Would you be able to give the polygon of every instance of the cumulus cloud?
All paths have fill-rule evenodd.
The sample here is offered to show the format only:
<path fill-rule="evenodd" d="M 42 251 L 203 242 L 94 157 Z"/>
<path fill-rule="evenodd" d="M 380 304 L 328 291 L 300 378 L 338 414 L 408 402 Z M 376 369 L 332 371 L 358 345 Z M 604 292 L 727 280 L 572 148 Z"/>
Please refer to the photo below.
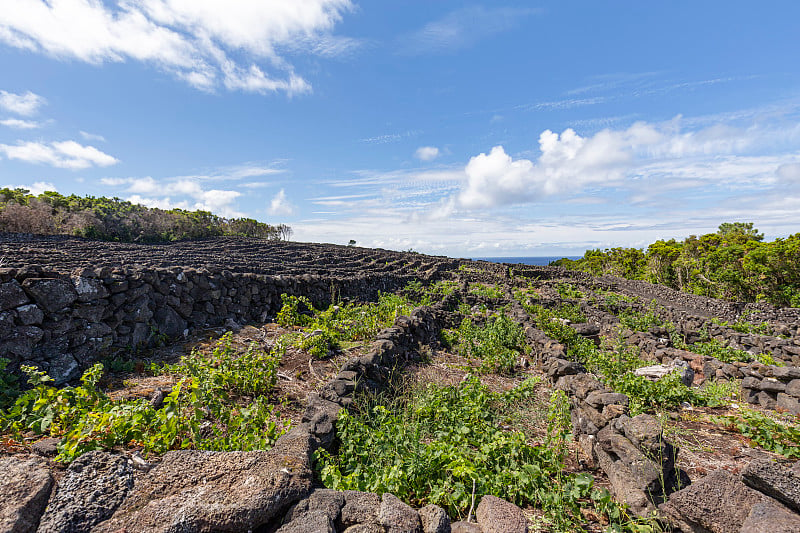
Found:
<path fill-rule="evenodd" d="M 38 142 L 20 142 L 15 145 L 0 144 L 0 152 L 10 159 L 14 159 L 37 164 L 45 164 L 55 167 L 75 170 L 88 168 L 93 166 L 106 167 L 118 163 L 117 159 L 103 152 L 92 146 L 85 146 L 73 141 L 66 141 L 46 143 Z"/>
<path fill-rule="evenodd" d="M 15 114 L 27 116 L 32 115 L 37 111 L 39 107 L 45 103 L 45 99 L 38 95 L 29 91 L 23 94 L 16 94 L 0 90 L 0 108 L 4 109 Z M 0 12 L 0 19 L 2 19 L 5 9 Z M 0 40 L 2 40 L 2 33 L 0 33 Z"/>
<path fill-rule="evenodd" d="M 111 187 L 124 187 L 124 191 L 129 194 L 126 200 L 144 205 L 164 209 L 178 208 L 192 210 L 203 210 L 227 217 L 239 217 L 244 216 L 234 205 L 236 200 L 243 194 L 237 191 L 217 189 L 204 189 L 202 180 L 196 177 L 159 180 L 149 177 L 139 178 L 104 178 L 100 180 L 101 184 Z"/>
<path fill-rule="evenodd" d="M 35 129 L 40 127 L 39 123 L 34 121 L 25 120 L 10 118 L 11 119 L 0 120 L 0 124 L 7 127 L 17 129 Z"/>
<path fill-rule="evenodd" d="M 429 146 L 424 146 L 418 148 L 415 153 L 415 157 L 420 160 L 425 161 L 429 161 L 433 160 L 439 156 L 440 152 L 437 147 Z"/>
<path fill-rule="evenodd" d="M 546 129 L 539 137 L 540 156 L 537 160 L 515 159 L 500 146 L 471 158 L 465 168 L 466 182 L 455 198 L 455 206 L 465 209 L 481 209 L 536 201 L 558 194 L 576 194 L 589 187 L 613 187 L 637 175 L 704 179 L 712 176 L 722 179 L 722 171 L 727 167 L 749 177 L 756 171 L 763 171 L 764 160 L 743 157 L 747 152 L 780 136 L 796 136 L 797 132 L 783 130 L 779 132 L 717 124 L 700 130 L 682 132 L 679 117 L 671 121 L 659 124 L 638 122 L 626 129 L 618 130 L 605 129 L 589 137 L 583 137 L 570 128 L 559 134 Z M 783 172 L 791 174 L 791 168 Z"/>
<path fill-rule="evenodd" d="M 288 216 L 293 214 L 295 209 L 293 205 L 289 201 L 283 188 L 272 198 L 268 211 L 269 214 L 275 216 Z"/>
<path fill-rule="evenodd" d="M 336 38 L 332 33 L 334 26 L 353 5 L 351 0 L 240 0 L 233 2 L 220 2 L 216 0 L 145 0 L 138 2 L 119 0 L 104 2 L 93 0 L 7 0 L 0 14 L 0 41 L 15 47 L 42 53 L 58 58 L 79 60 L 94 64 L 134 60 L 149 63 L 172 73 L 178 78 L 199 89 L 213 90 L 219 87 L 254 92 L 282 91 L 291 94 L 310 91 L 310 84 L 294 72 L 294 66 L 283 57 L 281 50 L 289 49 L 322 55 L 343 53 L 359 44 L 354 39 Z M 80 28 L 76 30 L 76 21 L 80 21 Z"/>

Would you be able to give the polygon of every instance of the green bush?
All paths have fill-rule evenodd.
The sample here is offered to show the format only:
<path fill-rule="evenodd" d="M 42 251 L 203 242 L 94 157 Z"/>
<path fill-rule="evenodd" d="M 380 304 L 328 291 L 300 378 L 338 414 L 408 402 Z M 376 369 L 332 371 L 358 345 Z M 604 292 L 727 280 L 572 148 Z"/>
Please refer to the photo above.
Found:
<path fill-rule="evenodd" d="M 620 325 L 634 331 L 647 331 L 652 327 L 665 326 L 665 322 L 657 315 L 655 301 L 653 301 L 647 311 L 643 312 L 628 308 L 623 310 L 619 315 Z"/>
<path fill-rule="evenodd" d="M 700 355 L 712 357 L 724 363 L 745 362 L 753 361 L 754 356 L 746 351 L 732 348 L 715 339 L 712 339 L 707 341 L 695 343 L 689 347 L 689 350 Z"/>
<path fill-rule="evenodd" d="M 519 356 L 529 350 L 525 340 L 524 331 L 520 325 L 502 314 L 490 316 L 485 326 L 481 327 L 475 325 L 470 317 L 465 317 L 457 330 L 451 330 L 443 333 L 441 337 L 448 344 L 455 347 L 458 353 L 466 357 L 480 360 L 479 372 L 511 373 L 516 365 Z"/>
<path fill-rule="evenodd" d="M 288 423 L 280 419 L 268 395 L 275 383 L 281 354 L 261 351 L 252 344 L 242 355 L 234 352 L 229 333 L 219 341 L 210 356 L 194 352 L 175 365 L 167 365 L 157 370 L 185 376 L 173 386 L 162 407 L 156 409 L 144 399 L 130 400 L 114 400 L 96 387 L 103 373 L 103 365 L 98 363 L 83 373 L 80 386 L 59 388 L 51 386 L 52 378 L 32 367 L 22 367 L 32 388 L 20 395 L 7 411 L 0 412 L 0 431 L 16 436 L 31 430 L 37 434 L 61 437 L 57 460 L 67 462 L 90 450 L 111 448 L 117 446 L 140 446 L 147 453 L 162 453 L 172 449 L 190 448 L 206 450 L 248 450 L 269 448 L 288 427 Z"/>
<path fill-rule="evenodd" d="M 296 297 L 284 294 L 281 296 L 283 304 L 275 320 L 284 327 L 299 326 L 310 332 L 306 334 L 291 333 L 284 336 L 282 340 L 285 345 L 291 344 L 309 352 L 314 358 L 323 358 L 332 352 L 338 350 L 345 343 L 370 340 L 382 329 L 392 326 L 398 316 L 411 314 L 412 306 L 405 298 L 392 294 L 381 294 L 376 303 L 332 305 L 325 310 L 317 310 L 305 296 Z"/>
<path fill-rule="evenodd" d="M 444 507 L 452 517 L 464 517 L 474 497 L 477 502 L 484 494 L 492 494 L 520 505 L 536 505 L 544 510 L 553 531 L 574 531 L 582 521 L 580 507 L 593 506 L 608 516 L 619 530 L 638 530 L 623 508 L 612 503 L 606 491 L 594 489 L 592 476 L 564 474 L 565 439 L 569 433 L 568 408 L 563 395 L 554 394 L 549 411 L 548 441 L 540 446 L 529 445 L 521 432 L 501 430 L 498 410 L 517 393 L 494 394 L 473 377 L 454 387 L 429 386 L 400 397 L 392 405 L 378 404 L 357 414 L 341 413 L 337 425 L 337 434 L 341 442 L 337 456 L 321 450 L 317 455 L 321 479 L 327 487 L 339 490 L 357 490 L 381 493 L 390 492 L 416 507 L 431 503 Z"/>

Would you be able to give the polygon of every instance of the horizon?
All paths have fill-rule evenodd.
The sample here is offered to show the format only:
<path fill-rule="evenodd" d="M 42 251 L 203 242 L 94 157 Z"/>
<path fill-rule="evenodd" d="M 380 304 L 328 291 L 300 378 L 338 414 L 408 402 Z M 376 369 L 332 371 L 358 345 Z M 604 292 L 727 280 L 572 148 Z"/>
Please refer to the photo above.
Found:
<path fill-rule="evenodd" d="M 216 214 L 292 226 L 295 240 L 402 250 L 454 257 L 565 257 L 617 246 L 643 248 L 653 241 L 713 233 L 722 222 L 750 221 L 770 240 L 800 232 L 800 77 L 793 52 L 800 47 L 800 4 L 786 0 L 757 7 L 744 1 L 644 5 L 631 0 L 612 5 L 584 2 L 383 2 L 378 4 L 345 0 L 306 0 L 291 3 L 245 0 L 225 4 L 158 0 L 137 4 L 117 0 L 57 2 L 10 0 L 0 16 L 0 187 L 120 198 L 152 207 L 208 210 Z"/>

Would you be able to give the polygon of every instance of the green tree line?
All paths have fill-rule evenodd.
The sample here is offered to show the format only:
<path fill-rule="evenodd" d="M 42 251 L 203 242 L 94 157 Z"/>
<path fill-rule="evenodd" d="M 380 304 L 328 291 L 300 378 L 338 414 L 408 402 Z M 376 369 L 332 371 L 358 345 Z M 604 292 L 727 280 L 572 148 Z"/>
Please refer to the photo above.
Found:
<path fill-rule="evenodd" d="M 600 275 L 607 274 L 661 284 L 690 293 L 742 302 L 766 302 L 781 306 L 800 307 L 800 233 L 766 242 L 751 222 L 721 223 L 717 232 L 700 236 L 692 235 L 682 241 L 671 240 L 658 240 L 644 249 L 619 247 L 602 250 L 587 250 L 582 258 L 577 260 L 561 259 L 550 264 Z"/>
<path fill-rule="evenodd" d="M 292 234 L 292 228 L 284 224 L 272 225 L 247 218 L 224 218 L 202 210 L 192 211 L 180 209 L 165 210 L 146 207 L 116 198 L 71 195 L 65 196 L 51 190 L 35 196 L 23 188 L 1 188 L 0 193 L 0 231 L 56 235 L 65 234 L 110 241 L 152 243 L 220 236 L 238 236 L 262 238 L 277 240 L 287 240 Z"/>

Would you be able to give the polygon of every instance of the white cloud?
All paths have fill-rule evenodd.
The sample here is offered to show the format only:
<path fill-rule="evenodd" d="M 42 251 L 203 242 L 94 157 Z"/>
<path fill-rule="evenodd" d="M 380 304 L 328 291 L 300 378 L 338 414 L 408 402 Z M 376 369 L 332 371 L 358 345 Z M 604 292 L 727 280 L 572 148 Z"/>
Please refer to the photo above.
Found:
<path fill-rule="evenodd" d="M 11 119 L 0 120 L 0 124 L 7 127 L 17 129 L 35 129 L 40 127 L 40 123 L 33 121 L 10 118 Z"/>
<path fill-rule="evenodd" d="M 83 169 L 95 166 L 105 167 L 118 163 L 117 159 L 91 146 L 85 146 L 73 141 L 66 141 L 46 143 L 38 142 L 20 142 L 15 145 L 0 144 L 0 153 L 4 153 L 9 159 L 15 159 L 31 163 L 46 164 L 60 168 L 75 169 Z"/>
<path fill-rule="evenodd" d="M 781 165 L 777 168 L 776 173 L 777 177 L 784 181 L 788 183 L 800 183 L 800 163 L 789 163 Z"/>
<path fill-rule="evenodd" d="M 0 108 L 4 109 L 10 112 L 27 116 L 32 115 L 37 111 L 39 107 L 45 103 L 45 99 L 38 95 L 29 91 L 23 94 L 16 94 L 0 90 Z M 2 21 L 3 13 L 7 8 L 2 9 L 4 10 L 0 10 L 0 21 Z M 0 40 L 2 40 L 2 33 L 0 33 Z"/>
<path fill-rule="evenodd" d="M 165 70 L 199 89 L 212 90 L 221 86 L 233 90 L 264 92 L 282 91 L 291 94 L 308 92 L 311 87 L 282 55 L 281 50 L 290 49 L 327 56 L 345 52 L 359 45 L 357 40 L 333 37 L 332 30 L 346 12 L 353 8 L 352 0 L 239 0 L 231 3 L 214 0 L 155 0 L 102 2 L 95 0 L 6 0 L 0 14 L 0 40 L 12 46 L 42 53 L 61 59 L 75 59 L 95 64 L 133 60 L 149 63 Z"/>
<path fill-rule="evenodd" d="M 275 216 L 288 216 L 293 214 L 295 209 L 293 205 L 288 200 L 284 189 L 281 189 L 272 199 L 268 211 L 269 214 Z"/>
<path fill-rule="evenodd" d="M 50 182 L 44 182 L 40 181 L 34 183 L 30 185 L 3 185 L 2 187 L 11 189 L 15 189 L 20 188 L 28 190 L 30 194 L 37 195 L 41 194 L 47 191 L 56 191 L 58 190 L 54 184 Z"/>
<path fill-rule="evenodd" d="M 683 132 L 680 126 L 681 116 L 673 120 L 658 124 L 638 122 L 623 130 L 605 129 L 589 137 L 582 137 L 570 128 L 559 134 L 545 130 L 539 137 L 540 157 L 536 160 L 514 159 L 500 146 L 472 158 L 464 169 L 468 179 L 455 198 L 457 207 L 465 209 L 483 209 L 536 201 L 558 194 L 579 194 L 588 187 L 608 188 L 630 182 L 637 176 L 643 179 L 661 177 L 666 179 L 685 178 L 726 180 L 771 175 L 777 164 L 773 158 L 769 160 L 746 158 L 747 154 L 781 140 L 796 140 L 800 134 L 799 126 L 768 129 L 752 126 L 743 129 L 720 123 L 703 129 Z M 769 169 L 763 165 L 774 165 Z"/>
<path fill-rule="evenodd" d="M 431 161 L 438 157 L 440 153 L 439 149 L 437 147 L 429 146 L 424 146 L 418 148 L 415 153 L 415 157 L 423 161 Z"/>
<path fill-rule="evenodd" d="M 769 238 L 797 232 L 797 207 L 800 196 L 794 193 L 800 178 L 800 127 L 791 113 L 777 113 L 768 120 L 762 115 L 733 114 L 715 121 L 677 118 L 664 122 L 639 122 L 627 127 L 609 128 L 586 136 L 569 129 L 559 133 L 548 130 L 541 133 L 535 155 L 520 157 L 499 146 L 466 160 L 463 166 L 438 169 L 434 172 L 417 169 L 373 171 L 362 170 L 336 180 L 319 181 L 327 188 L 308 200 L 323 210 L 311 212 L 311 218 L 292 222 L 296 239 L 320 242 L 345 242 L 354 238 L 362 245 L 470 256 L 575 255 L 590 247 L 645 246 L 653 240 L 713 232 L 725 220 L 752 220 Z"/>
<path fill-rule="evenodd" d="M 79 131 L 80 134 L 85 140 L 92 141 L 106 142 L 106 139 L 102 135 L 94 134 L 87 132 L 83 131 Z"/>
<path fill-rule="evenodd" d="M 431 22 L 419 30 L 409 35 L 404 36 L 398 45 L 400 52 L 411 55 L 448 52 L 469 47 L 480 40 L 502 32 L 507 31 L 519 26 L 525 17 L 538 13 L 537 9 L 497 8 L 487 8 L 480 6 L 472 6 L 458 9 L 449 13 L 439 20 Z"/>
<path fill-rule="evenodd" d="M 196 177 L 188 177 L 157 180 L 149 176 L 141 178 L 104 178 L 100 180 L 101 184 L 111 187 L 124 187 L 124 191 L 129 194 L 126 200 L 144 205 L 164 209 L 176 208 L 194 210 L 205 210 L 224 217 L 240 217 L 245 215 L 234 206 L 237 199 L 243 194 L 232 190 L 206 189 L 202 186 L 203 180 Z"/>

